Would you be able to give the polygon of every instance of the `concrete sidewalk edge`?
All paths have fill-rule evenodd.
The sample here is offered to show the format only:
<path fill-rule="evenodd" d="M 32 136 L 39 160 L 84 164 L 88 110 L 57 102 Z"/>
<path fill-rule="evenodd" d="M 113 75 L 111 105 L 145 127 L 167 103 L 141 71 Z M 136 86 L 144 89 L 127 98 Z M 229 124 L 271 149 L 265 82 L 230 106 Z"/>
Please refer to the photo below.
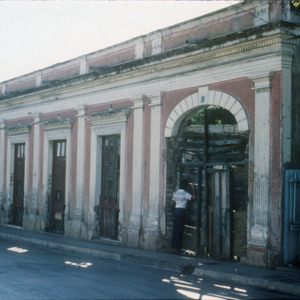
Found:
<path fill-rule="evenodd" d="M 22 241 L 55 249 L 59 249 L 84 254 L 94 255 L 101 258 L 113 260 L 159 268 L 178 272 L 182 271 L 182 267 L 177 264 L 167 263 L 153 259 L 146 258 L 137 255 L 123 254 L 97 249 L 93 249 L 75 246 L 62 243 L 22 236 L 0 232 L 0 237 L 12 240 Z M 195 267 L 193 271 L 190 275 L 196 277 L 204 276 L 212 279 L 216 279 L 228 282 L 246 285 L 280 292 L 300 296 L 300 287 L 289 283 L 270 280 L 235 274 L 212 270 L 203 269 L 199 267 Z"/>
<path fill-rule="evenodd" d="M 197 277 L 204 276 L 211 278 L 238 284 L 247 285 L 280 292 L 294 295 L 299 297 L 300 293 L 300 286 L 293 285 L 293 284 L 260 278 L 256 278 L 252 277 L 228 273 L 220 271 L 208 270 L 204 270 L 200 268 L 196 268 L 192 275 Z"/>

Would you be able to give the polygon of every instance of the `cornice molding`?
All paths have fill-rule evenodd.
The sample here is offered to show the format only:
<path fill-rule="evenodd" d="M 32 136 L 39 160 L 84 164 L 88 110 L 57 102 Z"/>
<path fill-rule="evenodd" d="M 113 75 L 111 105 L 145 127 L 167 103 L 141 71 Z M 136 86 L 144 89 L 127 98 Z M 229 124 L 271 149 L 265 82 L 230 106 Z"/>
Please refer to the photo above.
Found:
<path fill-rule="evenodd" d="M 32 124 L 26 124 L 20 125 L 21 124 L 13 126 L 7 126 L 3 128 L 7 131 L 8 135 L 14 135 L 29 134 L 30 130 L 31 132 Z"/>
<path fill-rule="evenodd" d="M 28 101 L 28 104 L 36 101 L 40 103 L 44 97 L 49 102 L 50 98 L 43 95 L 53 95 L 59 91 L 60 97 L 60 101 L 72 94 L 77 94 L 79 90 L 82 96 L 87 93 L 96 93 L 105 85 L 114 83 L 113 88 L 120 87 L 130 82 L 130 84 L 138 84 L 142 81 L 144 81 L 146 76 L 153 76 L 155 73 L 155 78 L 167 76 L 164 72 L 177 68 L 177 69 L 192 66 L 191 71 L 195 70 L 197 65 L 199 70 L 199 65 L 212 61 L 208 64 L 205 64 L 205 68 L 209 68 L 211 64 L 216 64 L 216 60 L 221 60 L 221 65 L 225 58 L 236 56 L 236 59 L 245 61 L 253 56 L 253 51 L 268 47 L 264 52 L 256 53 L 257 56 L 261 55 L 265 56 L 270 54 L 277 55 L 281 53 L 282 57 L 291 56 L 293 52 L 292 48 L 296 46 L 300 39 L 296 39 L 289 35 L 284 35 L 276 32 L 274 35 L 257 39 L 249 41 L 235 41 L 230 44 L 219 44 L 214 46 L 198 49 L 185 53 L 175 54 L 161 60 L 157 59 L 144 64 L 126 68 L 118 72 L 114 71 L 107 75 L 100 75 L 97 77 L 90 75 L 86 81 L 81 77 L 54 87 L 45 91 L 37 91 L 30 94 L 26 94 L 18 96 L 0 102 L 0 107 L 3 105 L 10 106 L 13 100 L 17 106 L 18 102 L 23 104 Z M 247 55 L 241 57 L 241 53 L 251 52 L 251 57 Z M 278 45 L 278 50 L 275 54 L 274 45 Z"/>
<path fill-rule="evenodd" d="M 44 129 L 46 131 L 60 130 L 71 129 L 74 123 L 74 118 L 65 118 L 61 119 L 57 118 L 59 119 L 51 119 L 53 120 L 44 121 L 41 125 Z"/>
<path fill-rule="evenodd" d="M 165 63 L 165 65 L 160 67 L 154 67 L 155 72 L 161 72 L 169 69 L 198 64 L 203 62 L 226 57 L 258 49 L 260 49 L 278 44 L 283 44 L 295 46 L 297 45 L 300 39 L 293 39 L 290 37 L 281 37 L 278 36 L 274 37 L 269 37 L 262 40 L 246 42 L 241 44 L 236 45 L 222 48 L 218 49 L 213 49 L 209 50 L 207 49 L 203 49 L 196 56 L 195 53 L 187 58 L 182 59 L 177 62 L 169 63 Z M 287 54 L 286 52 L 282 54 Z"/>
<path fill-rule="evenodd" d="M 92 126 L 97 126 L 112 123 L 122 122 L 126 122 L 130 114 L 131 110 L 130 108 L 126 108 L 124 109 L 116 110 L 99 112 L 91 114 L 86 117 L 89 122 L 90 122 Z"/>

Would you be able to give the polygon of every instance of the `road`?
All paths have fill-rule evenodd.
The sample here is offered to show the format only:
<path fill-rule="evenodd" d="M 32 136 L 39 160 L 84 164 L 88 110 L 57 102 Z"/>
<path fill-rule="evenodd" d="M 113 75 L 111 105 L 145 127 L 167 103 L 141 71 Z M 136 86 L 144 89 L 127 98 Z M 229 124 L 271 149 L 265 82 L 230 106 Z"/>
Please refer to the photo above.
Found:
<path fill-rule="evenodd" d="M 84 300 L 91 299 L 201 299 L 205 300 L 216 299 L 293 299 L 287 295 L 269 291 L 214 280 L 183 275 L 172 271 L 161 270 L 154 268 L 101 259 L 94 256 L 82 255 L 76 253 L 36 246 L 29 243 L 12 241 L 0 239 L 0 300 L 27 300 L 68 299 L 73 300 L 80 299 Z"/>

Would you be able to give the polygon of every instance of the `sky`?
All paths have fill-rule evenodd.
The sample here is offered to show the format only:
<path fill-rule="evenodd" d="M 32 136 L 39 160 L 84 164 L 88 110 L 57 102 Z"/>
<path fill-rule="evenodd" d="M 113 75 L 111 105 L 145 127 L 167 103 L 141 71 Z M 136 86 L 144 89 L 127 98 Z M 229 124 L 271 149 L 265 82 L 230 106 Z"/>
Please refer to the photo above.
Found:
<path fill-rule="evenodd" d="M 138 36 L 188 20 L 237 3 L 239 0 L 215 1 L 206 1 L 202 0 L 186 1 L 92 1 L 87 0 L 75 1 L 4 1 L 0 0 L 0 82 L 4 81 L 86 54 L 117 44 Z"/>

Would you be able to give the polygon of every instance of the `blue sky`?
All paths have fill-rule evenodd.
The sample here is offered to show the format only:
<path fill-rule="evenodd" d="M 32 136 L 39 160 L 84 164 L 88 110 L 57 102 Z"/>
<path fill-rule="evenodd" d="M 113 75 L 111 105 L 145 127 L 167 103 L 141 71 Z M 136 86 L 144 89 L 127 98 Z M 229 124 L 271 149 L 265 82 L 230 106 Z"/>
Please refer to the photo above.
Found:
<path fill-rule="evenodd" d="M 237 0 L 227 1 L 86 1 L 0 1 L 0 82 L 70 59 L 119 43 L 140 35 L 146 34 L 152 31 L 179 23 L 237 3 Z"/>

